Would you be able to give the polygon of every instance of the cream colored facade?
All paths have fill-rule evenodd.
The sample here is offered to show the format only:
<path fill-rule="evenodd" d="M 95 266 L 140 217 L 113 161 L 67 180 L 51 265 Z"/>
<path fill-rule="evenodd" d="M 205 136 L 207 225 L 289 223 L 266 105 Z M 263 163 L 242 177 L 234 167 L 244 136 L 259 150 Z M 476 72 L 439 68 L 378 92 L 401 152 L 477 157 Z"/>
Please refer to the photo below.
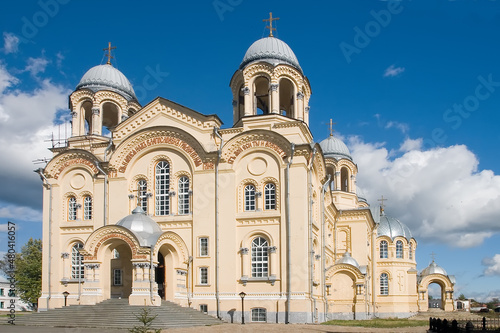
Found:
<path fill-rule="evenodd" d="M 239 321 L 241 317 L 241 292 L 247 293 L 244 300 L 246 321 L 287 322 L 320 322 L 334 318 L 407 317 L 425 307 L 427 283 L 418 279 L 415 257 L 417 243 L 411 235 L 387 236 L 376 233 L 384 216 L 356 194 L 357 167 L 344 144 L 332 136 L 320 144 L 315 143 L 308 126 L 311 87 L 289 46 L 272 36 L 253 43 L 230 83 L 233 94 L 233 127 L 224 129 L 217 115 L 204 115 L 166 99 L 158 98 L 143 107 L 139 105 L 128 80 L 108 63 L 89 70 L 70 97 L 70 106 L 73 117 L 71 137 L 65 147 L 52 149 L 54 156 L 41 173 L 44 179 L 43 268 L 42 296 L 39 301 L 39 309 L 61 307 L 64 303 L 63 291 L 69 291 L 68 304 L 94 304 L 113 297 L 128 298 L 130 304 L 161 306 L 161 298 L 203 310 L 227 320 Z M 381 241 L 387 242 L 387 259 L 381 253 Z M 139 205 L 145 210 L 132 212 Z M 445 291 L 453 291 L 451 283 Z"/>

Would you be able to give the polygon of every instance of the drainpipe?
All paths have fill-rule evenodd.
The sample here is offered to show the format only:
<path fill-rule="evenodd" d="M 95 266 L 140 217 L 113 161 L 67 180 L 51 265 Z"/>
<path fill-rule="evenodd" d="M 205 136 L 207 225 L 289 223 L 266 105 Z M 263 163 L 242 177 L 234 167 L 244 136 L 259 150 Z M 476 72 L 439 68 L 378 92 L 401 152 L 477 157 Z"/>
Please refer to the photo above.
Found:
<path fill-rule="evenodd" d="M 49 214 L 48 237 L 48 288 L 47 307 L 48 311 L 49 307 L 51 296 L 51 247 L 52 219 L 52 185 L 49 184 L 48 180 L 44 174 L 42 168 L 33 171 L 38 173 L 42 181 L 44 186 L 49 189 Z"/>
<path fill-rule="evenodd" d="M 325 251 L 326 242 L 325 237 L 325 211 L 324 204 L 325 206 L 324 200 L 325 194 L 330 182 L 331 176 L 329 173 L 328 177 L 322 187 L 321 204 L 322 229 L 322 251 L 321 255 L 322 261 L 322 265 L 321 269 L 322 275 L 322 293 L 324 304 L 324 318 L 325 322 L 328 318 L 326 317 L 328 312 L 328 304 L 326 294 L 326 273 L 325 268 L 326 264 Z"/>
<path fill-rule="evenodd" d="M 216 246 L 215 255 L 215 280 L 216 298 L 217 318 L 221 319 L 220 314 L 220 309 L 219 286 L 219 234 L 219 207 L 218 184 L 218 178 L 219 165 L 224 141 L 217 127 L 214 127 L 214 133 L 221 141 L 220 147 L 217 152 L 217 160 L 215 166 L 215 248 Z"/>
<path fill-rule="evenodd" d="M 151 305 L 154 305 L 154 294 L 153 296 L 154 290 L 153 269 L 153 253 L 154 245 L 150 245 L 150 272 L 149 276 L 150 282 L 150 299 Z"/>
<path fill-rule="evenodd" d="M 378 226 L 376 226 L 372 232 L 372 272 L 371 277 L 373 305 L 372 313 L 375 318 L 376 316 L 376 310 L 377 312 L 376 305 L 376 292 L 375 285 L 376 277 L 375 273 L 376 263 L 377 257 L 375 251 L 375 235 L 377 231 L 376 232 Z"/>
<path fill-rule="evenodd" d="M 287 270 L 286 287 L 286 299 L 285 320 L 285 324 L 289 323 L 290 304 L 291 298 L 291 280 L 290 282 L 291 274 L 291 236 L 290 231 L 291 227 L 290 222 L 290 167 L 292 163 L 295 150 L 295 144 L 291 142 L 291 154 L 289 162 L 287 163 L 285 176 L 286 178 L 286 200 L 285 204 L 286 212 L 286 232 L 287 236 L 286 241 L 287 254 L 286 259 Z"/>
<path fill-rule="evenodd" d="M 313 283 L 314 285 L 314 260 L 313 237 L 312 225 L 313 223 L 313 193 L 312 174 L 312 170 L 316 153 L 316 148 L 313 148 L 312 154 L 311 161 L 308 168 L 309 202 L 309 264 L 309 279 L 310 277 L 309 286 L 309 291 L 311 299 L 311 323 L 314 323 L 315 313 L 315 306 L 316 300 L 313 294 L 314 292 Z"/>

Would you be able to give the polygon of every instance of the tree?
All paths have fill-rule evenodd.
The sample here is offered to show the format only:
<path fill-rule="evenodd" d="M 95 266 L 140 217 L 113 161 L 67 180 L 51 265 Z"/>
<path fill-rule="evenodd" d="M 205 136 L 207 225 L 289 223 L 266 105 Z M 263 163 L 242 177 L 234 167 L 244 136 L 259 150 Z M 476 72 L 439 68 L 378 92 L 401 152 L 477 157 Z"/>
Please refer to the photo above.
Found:
<path fill-rule="evenodd" d="M 129 332 L 134 333 L 160 333 L 162 329 L 152 329 L 151 327 L 152 323 L 157 316 L 157 315 L 152 316 L 151 311 L 149 308 L 143 308 L 141 312 L 137 315 L 135 315 L 139 322 L 140 322 L 144 325 L 140 326 L 135 326 L 131 329 L 129 329 Z"/>
<path fill-rule="evenodd" d="M 466 298 L 464 294 L 463 293 L 459 295 L 461 296 L 458 297 L 458 300 L 466 300 Z"/>
<path fill-rule="evenodd" d="M 14 271 L 13 269 L 16 289 L 16 296 L 19 296 L 21 300 L 31 305 L 36 311 L 37 307 L 37 301 L 41 294 L 42 257 L 42 241 L 38 239 L 31 239 L 22 247 L 21 252 L 16 254 L 14 264 Z M 0 259 L 0 270 L 9 275 L 11 275 L 10 271 L 8 254 L 7 253 L 1 261 Z"/>

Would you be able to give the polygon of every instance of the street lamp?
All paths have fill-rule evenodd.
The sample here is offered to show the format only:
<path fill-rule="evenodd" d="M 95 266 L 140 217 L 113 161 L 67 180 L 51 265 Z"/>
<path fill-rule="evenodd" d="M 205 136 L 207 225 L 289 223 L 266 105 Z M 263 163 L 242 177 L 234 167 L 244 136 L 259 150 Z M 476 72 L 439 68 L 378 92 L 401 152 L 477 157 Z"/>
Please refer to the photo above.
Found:
<path fill-rule="evenodd" d="M 244 299 L 246 295 L 246 293 L 242 292 L 240 292 L 239 295 L 241 297 L 242 303 L 242 319 L 241 323 L 244 324 L 245 324 L 244 319 Z"/>
<path fill-rule="evenodd" d="M 67 304 L 67 297 L 69 296 L 69 292 L 65 291 L 63 293 L 64 298 L 65 302 L 64 300 L 64 305 L 66 308 Z"/>

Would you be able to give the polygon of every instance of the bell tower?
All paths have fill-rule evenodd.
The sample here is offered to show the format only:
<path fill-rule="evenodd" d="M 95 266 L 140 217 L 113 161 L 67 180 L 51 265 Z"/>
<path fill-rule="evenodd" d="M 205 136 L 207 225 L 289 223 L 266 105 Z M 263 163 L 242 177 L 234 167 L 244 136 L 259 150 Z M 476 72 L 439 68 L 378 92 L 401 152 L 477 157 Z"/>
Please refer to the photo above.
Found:
<path fill-rule="evenodd" d="M 242 117 L 272 114 L 280 115 L 309 123 L 309 100 L 312 93 L 308 79 L 304 74 L 294 53 L 286 43 L 273 36 L 273 31 L 277 30 L 273 26 L 273 22 L 280 18 L 273 18 L 270 12 L 270 18 L 263 21 L 268 22 L 269 36 L 258 40 L 252 44 L 246 52 L 238 70 L 234 74 L 230 83 L 233 95 L 233 121 L 235 126 Z"/>

